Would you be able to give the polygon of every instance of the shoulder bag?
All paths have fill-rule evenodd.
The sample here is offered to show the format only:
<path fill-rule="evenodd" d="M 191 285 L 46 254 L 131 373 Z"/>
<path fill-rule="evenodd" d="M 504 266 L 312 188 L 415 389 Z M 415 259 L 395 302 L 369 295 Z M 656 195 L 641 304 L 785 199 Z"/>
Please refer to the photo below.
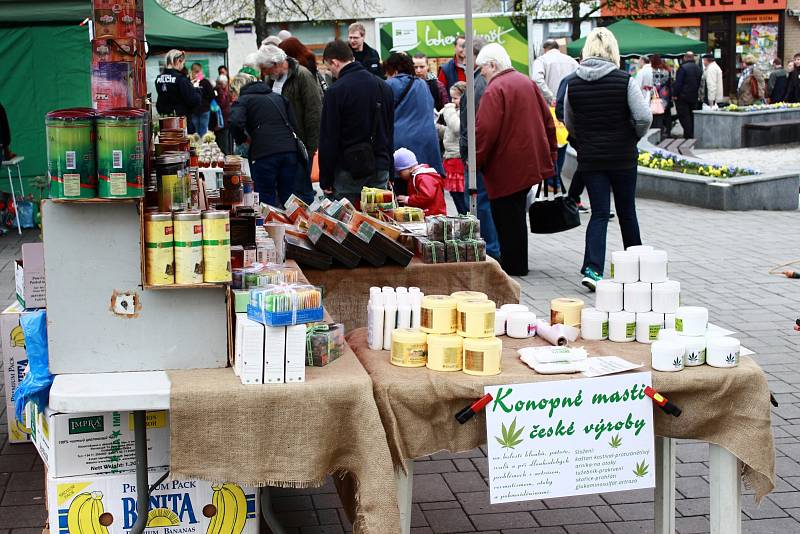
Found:
<path fill-rule="evenodd" d="M 567 192 L 562 181 L 558 179 L 561 189 L 561 195 L 556 193 L 551 199 L 548 194 L 546 180 L 541 181 L 534 199 L 529 209 L 530 232 L 536 234 L 550 234 L 565 231 L 580 226 L 580 215 L 575 201 L 567 196 Z M 544 189 L 544 198 L 540 197 Z"/>
<path fill-rule="evenodd" d="M 661 97 L 657 93 L 657 91 L 653 90 L 651 92 L 650 108 L 652 115 L 660 115 L 665 113 L 664 105 Z"/>
<path fill-rule="evenodd" d="M 296 149 L 298 160 L 301 163 L 308 169 L 310 168 L 308 151 L 304 143 L 298 136 L 288 120 L 286 112 L 277 105 L 274 100 L 267 95 L 270 102 L 275 107 L 294 139 L 296 144 Z M 289 104 L 284 100 L 284 108 Z"/>

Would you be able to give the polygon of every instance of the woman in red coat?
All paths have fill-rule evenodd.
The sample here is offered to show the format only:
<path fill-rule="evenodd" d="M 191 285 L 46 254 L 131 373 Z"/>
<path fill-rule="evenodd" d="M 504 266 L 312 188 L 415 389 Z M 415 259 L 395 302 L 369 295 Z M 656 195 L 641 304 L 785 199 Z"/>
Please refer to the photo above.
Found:
<path fill-rule="evenodd" d="M 476 128 L 477 168 L 482 171 L 500 246 L 501 264 L 505 272 L 510 275 L 523 276 L 528 274 L 528 255 L 526 197 L 531 187 L 554 174 L 558 148 L 555 125 L 549 107 L 535 82 L 512 68 L 510 57 L 501 45 L 493 43 L 482 48 L 476 61 L 488 83 L 479 105 Z"/>
<path fill-rule="evenodd" d="M 409 206 L 423 209 L 426 216 L 431 215 L 446 215 L 446 206 L 444 196 L 444 180 L 438 172 L 427 165 L 418 163 L 415 155 L 410 149 L 400 148 L 394 152 L 395 169 L 400 178 L 408 182 L 408 196 L 397 196 L 398 203 Z"/>

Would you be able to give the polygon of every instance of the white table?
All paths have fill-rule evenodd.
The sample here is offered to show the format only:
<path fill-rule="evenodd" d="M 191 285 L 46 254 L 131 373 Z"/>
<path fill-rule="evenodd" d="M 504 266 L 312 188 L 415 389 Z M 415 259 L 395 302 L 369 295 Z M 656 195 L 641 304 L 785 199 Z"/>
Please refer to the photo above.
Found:
<path fill-rule="evenodd" d="M 736 457 L 724 448 L 710 443 L 710 512 L 711 534 L 741 534 L 741 500 L 740 481 L 741 463 Z M 656 460 L 655 517 L 655 534 L 675 534 L 675 483 L 676 443 L 675 439 L 656 436 L 655 445 Z M 405 460 L 407 475 L 397 470 L 398 503 L 400 509 L 402 534 L 408 534 L 411 530 L 411 519 L 414 460 Z"/>
<path fill-rule="evenodd" d="M 129 532 L 133 534 L 143 534 L 148 516 L 148 505 L 150 490 L 148 479 L 146 423 L 146 412 L 156 410 L 169 410 L 171 384 L 166 372 L 160 370 L 152 372 L 133 372 L 56 375 L 50 391 L 49 407 L 56 412 L 65 413 L 74 413 L 120 411 L 128 411 L 134 413 L 134 424 L 137 489 L 137 521 Z M 276 520 L 272 510 L 268 488 L 263 488 L 261 492 L 262 514 L 273 534 L 284 534 L 284 529 Z M 157 486 L 163 478 L 151 486 Z"/>
<path fill-rule="evenodd" d="M 11 194 L 17 214 L 16 220 L 17 222 L 18 232 L 21 236 L 21 227 L 16 197 L 12 175 L 11 168 L 16 166 L 18 181 L 19 179 L 20 195 L 24 197 L 24 187 L 19 164 L 24 161 L 24 156 L 15 156 L 14 158 L 2 161 L 2 166 L 7 169 L 8 177 L 11 190 Z"/>

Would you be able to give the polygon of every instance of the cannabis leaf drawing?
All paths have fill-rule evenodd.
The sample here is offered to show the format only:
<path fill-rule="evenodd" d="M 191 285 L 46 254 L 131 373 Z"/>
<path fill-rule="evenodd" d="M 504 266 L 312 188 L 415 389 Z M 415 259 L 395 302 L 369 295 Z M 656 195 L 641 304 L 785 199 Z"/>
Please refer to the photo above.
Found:
<path fill-rule="evenodd" d="M 726 363 L 731 364 L 729 365 L 734 365 L 737 363 L 736 360 L 736 356 L 733 354 L 729 354 L 726 358 Z"/>
<path fill-rule="evenodd" d="M 633 472 L 636 476 L 640 478 L 646 476 L 648 473 L 649 466 L 644 459 L 641 463 L 637 463 L 635 468 Z"/>
<path fill-rule="evenodd" d="M 698 361 L 698 355 L 695 353 L 693 352 L 688 355 L 688 361 L 693 362 L 693 363 Z"/>
<path fill-rule="evenodd" d="M 516 419 L 515 417 L 510 426 L 506 428 L 505 424 L 501 424 L 502 438 L 495 436 L 495 438 L 502 448 L 514 448 L 524 441 L 519 439 L 525 427 L 522 427 L 516 430 Z"/>
<path fill-rule="evenodd" d="M 622 442 L 621 437 L 620 439 L 619 434 L 618 434 L 614 436 L 608 444 L 611 448 L 617 448 L 621 446 Z"/>
<path fill-rule="evenodd" d="M 673 366 L 677 368 L 679 368 L 683 366 L 683 363 L 682 358 L 678 357 L 673 362 Z"/>

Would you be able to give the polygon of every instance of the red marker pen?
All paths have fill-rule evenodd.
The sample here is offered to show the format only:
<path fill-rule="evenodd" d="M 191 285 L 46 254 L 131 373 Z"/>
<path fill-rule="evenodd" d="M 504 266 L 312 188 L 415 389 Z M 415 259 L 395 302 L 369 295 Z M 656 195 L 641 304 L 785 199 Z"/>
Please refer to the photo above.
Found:
<path fill-rule="evenodd" d="M 655 404 L 659 406 L 665 413 L 676 417 L 681 416 L 682 410 L 659 393 L 650 386 L 646 386 L 644 393 L 653 400 Z"/>
<path fill-rule="evenodd" d="M 484 409 L 487 404 L 493 400 L 492 395 L 488 393 L 473 403 L 469 405 L 457 413 L 455 417 L 459 423 L 464 424 L 478 413 Z"/>

